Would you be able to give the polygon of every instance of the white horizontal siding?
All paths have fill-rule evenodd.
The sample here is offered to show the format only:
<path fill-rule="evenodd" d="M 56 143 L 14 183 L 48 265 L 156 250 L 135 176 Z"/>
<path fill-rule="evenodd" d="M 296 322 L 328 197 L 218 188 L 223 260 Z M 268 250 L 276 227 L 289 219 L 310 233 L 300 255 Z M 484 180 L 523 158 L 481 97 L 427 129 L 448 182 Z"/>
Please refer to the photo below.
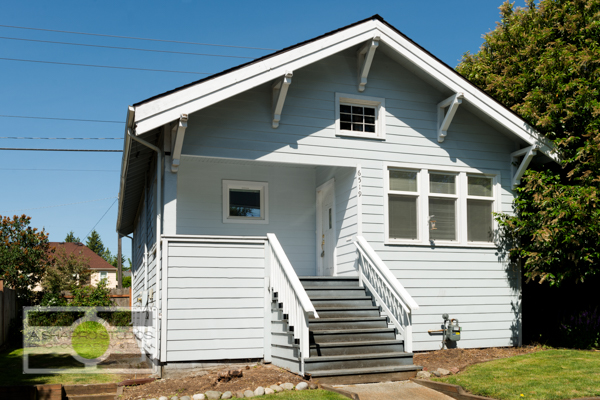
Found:
<path fill-rule="evenodd" d="M 168 249 L 167 322 L 166 341 L 167 361 L 188 361 L 254 358 L 262 358 L 264 354 L 264 319 L 265 315 L 264 300 L 265 252 L 264 243 L 189 243 L 170 241 Z M 227 267 L 219 269 L 219 260 L 223 260 Z"/>

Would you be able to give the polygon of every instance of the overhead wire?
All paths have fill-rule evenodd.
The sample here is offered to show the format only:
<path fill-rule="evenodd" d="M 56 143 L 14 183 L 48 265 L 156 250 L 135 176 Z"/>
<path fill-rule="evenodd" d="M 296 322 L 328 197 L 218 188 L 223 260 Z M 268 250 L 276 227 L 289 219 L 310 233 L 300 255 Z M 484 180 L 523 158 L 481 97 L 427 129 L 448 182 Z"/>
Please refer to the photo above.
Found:
<path fill-rule="evenodd" d="M 69 172 L 118 172 L 121 170 L 105 170 L 83 169 L 58 169 L 38 168 L 0 168 L 0 170 L 9 171 L 36 171 Z"/>
<path fill-rule="evenodd" d="M 18 29 L 41 31 L 61 33 L 85 35 L 92 36 L 107 37 L 125 39 L 172 43 L 220 47 L 233 48 L 258 50 L 275 51 L 280 49 L 242 46 L 232 45 L 216 44 L 195 42 L 159 39 L 150 38 L 134 37 L 115 35 L 93 33 L 70 31 L 49 29 L 41 28 L 27 27 L 8 25 L 0 25 L 0 27 Z"/>
<path fill-rule="evenodd" d="M 123 150 L 119 150 L 97 149 L 49 149 L 29 148 L 0 148 L 0 151 L 46 151 L 50 152 L 54 151 L 59 152 L 113 152 L 123 152 Z"/>
<path fill-rule="evenodd" d="M 86 119 L 64 118 L 49 117 L 29 116 L 7 115 L 0 115 L 0 117 L 13 118 L 34 119 L 57 120 L 68 121 L 87 122 L 110 123 L 115 123 L 122 124 L 125 122 L 121 121 L 103 120 Z"/>
<path fill-rule="evenodd" d="M 106 215 L 114 205 L 117 201 L 118 199 L 118 195 L 117 198 L 115 200 L 107 210 L 93 227 L 88 233 L 85 237 L 87 238 L 89 235 L 101 221 Z"/>
<path fill-rule="evenodd" d="M 48 137 L 0 137 L 0 139 L 4 139 L 33 140 L 123 140 L 123 138 L 116 138 L 112 137 L 112 138 L 107 137 L 103 138 L 89 138 L 75 137 L 69 138 L 61 137 L 63 138 L 55 137 L 54 138 Z"/>
<path fill-rule="evenodd" d="M 129 50 L 151 52 L 167 53 L 171 54 L 190 55 L 202 56 L 219 57 L 235 58 L 248 59 L 254 59 L 257 57 L 252 57 L 229 55 L 225 55 L 202 53 L 185 52 L 164 50 L 150 49 L 145 49 L 128 47 L 124 47 L 101 45 L 89 44 L 66 42 L 55 41 L 51 41 L 35 39 L 18 38 L 10 37 L 4 37 L 0 36 L 0 39 L 11 40 L 34 42 L 54 44 L 91 47 L 112 49 Z"/>

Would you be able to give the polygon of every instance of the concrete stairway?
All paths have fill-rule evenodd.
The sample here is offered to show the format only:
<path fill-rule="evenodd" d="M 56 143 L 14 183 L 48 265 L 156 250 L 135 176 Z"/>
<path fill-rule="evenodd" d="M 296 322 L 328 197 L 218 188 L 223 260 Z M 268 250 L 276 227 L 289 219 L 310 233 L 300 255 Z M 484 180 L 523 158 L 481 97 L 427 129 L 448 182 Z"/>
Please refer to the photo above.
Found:
<path fill-rule="evenodd" d="M 421 367 L 413 365 L 413 354 L 404 352 L 404 342 L 396 338 L 396 330 L 388 325 L 387 317 L 382 316 L 372 297 L 358 284 L 358 278 L 346 277 L 299 277 L 320 318 L 308 320 L 311 340 L 309 358 L 305 359 L 305 372 L 321 383 L 346 384 L 404 380 L 414 377 Z"/>

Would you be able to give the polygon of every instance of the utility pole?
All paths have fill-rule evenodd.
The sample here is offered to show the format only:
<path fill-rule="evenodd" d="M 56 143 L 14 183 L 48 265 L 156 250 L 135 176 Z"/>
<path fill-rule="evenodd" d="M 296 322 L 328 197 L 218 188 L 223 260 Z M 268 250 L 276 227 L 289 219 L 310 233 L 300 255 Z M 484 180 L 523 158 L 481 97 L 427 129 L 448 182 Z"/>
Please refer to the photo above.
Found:
<path fill-rule="evenodd" d="M 118 233 L 118 255 L 117 253 L 118 263 L 117 267 L 118 269 L 117 275 L 118 277 L 118 281 L 117 288 L 121 289 L 122 287 L 123 276 L 122 275 L 122 237 L 120 233 Z"/>

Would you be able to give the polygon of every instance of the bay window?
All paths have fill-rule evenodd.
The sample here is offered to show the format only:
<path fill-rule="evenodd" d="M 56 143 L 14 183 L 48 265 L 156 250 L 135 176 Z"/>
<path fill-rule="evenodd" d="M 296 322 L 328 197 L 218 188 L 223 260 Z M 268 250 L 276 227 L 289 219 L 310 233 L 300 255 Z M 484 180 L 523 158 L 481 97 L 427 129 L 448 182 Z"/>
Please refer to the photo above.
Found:
<path fill-rule="evenodd" d="M 385 184 L 386 190 L 385 205 L 386 213 L 386 244 L 423 244 L 493 246 L 494 214 L 499 204 L 497 200 L 499 174 L 467 170 L 412 169 L 389 164 L 386 168 Z"/>

